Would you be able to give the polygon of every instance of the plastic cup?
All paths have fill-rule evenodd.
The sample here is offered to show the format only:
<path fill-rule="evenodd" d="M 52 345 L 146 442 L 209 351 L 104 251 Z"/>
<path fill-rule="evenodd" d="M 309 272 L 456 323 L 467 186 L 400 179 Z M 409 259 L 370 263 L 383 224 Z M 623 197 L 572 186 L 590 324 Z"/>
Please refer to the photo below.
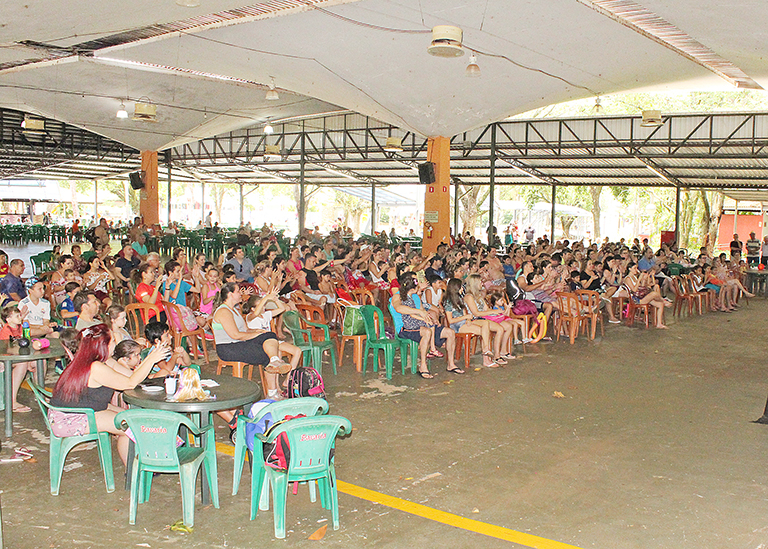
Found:
<path fill-rule="evenodd" d="M 175 394 L 177 381 L 175 377 L 169 376 L 165 378 L 165 389 L 167 395 L 171 395 Z"/>

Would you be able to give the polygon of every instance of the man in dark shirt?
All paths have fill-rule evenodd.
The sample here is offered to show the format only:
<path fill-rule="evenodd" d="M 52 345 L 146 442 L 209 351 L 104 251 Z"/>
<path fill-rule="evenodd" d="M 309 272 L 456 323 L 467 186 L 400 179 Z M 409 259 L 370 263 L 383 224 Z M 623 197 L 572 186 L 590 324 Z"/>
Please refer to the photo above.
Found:
<path fill-rule="evenodd" d="M 122 256 L 119 256 L 115 263 L 115 272 L 123 287 L 127 288 L 131 271 L 140 265 L 140 259 L 135 254 L 134 250 L 130 244 L 125 244 L 122 251 Z"/>
<path fill-rule="evenodd" d="M 1 304 L 4 306 L 11 302 L 18 302 L 25 298 L 27 294 L 25 287 L 21 280 L 21 276 L 25 269 L 24 262 L 20 259 L 15 259 L 11 261 L 8 274 L 0 280 L 0 293 L 7 295 L 9 297 Z"/>
<path fill-rule="evenodd" d="M 733 238 L 730 244 L 730 249 L 731 255 L 733 258 L 736 254 L 740 255 L 743 247 L 742 243 L 739 239 L 739 235 L 734 233 Z"/>
<path fill-rule="evenodd" d="M 438 256 L 434 256 L 430 262 L 430 266 L 426 268 L 424 273 L 426 278 L 428 279 L 432 276 L 437 276 L 441 278 L 445 278 L 445 273 L 442 267 L 442 259 Z"/>

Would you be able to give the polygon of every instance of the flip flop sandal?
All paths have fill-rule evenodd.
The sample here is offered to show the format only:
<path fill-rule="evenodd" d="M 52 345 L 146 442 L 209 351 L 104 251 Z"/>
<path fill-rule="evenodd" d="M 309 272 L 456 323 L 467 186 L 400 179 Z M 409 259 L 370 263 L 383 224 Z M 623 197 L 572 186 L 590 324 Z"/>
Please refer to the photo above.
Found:
<path fill-rule="evenodd" d="M 427 371 L 428 372 L 417 371 L 417 373 L 421 378 L 426 379 L 431 379 L 435 377 L 434 375 Z"/>
<path fill-rule="evenodd" d="M 509 363 L 508 362 L 504 357 L 498 357 L 498 358 L 494 360 L 494 363 L 500 366 L 503 366 Z"/>
<path fill-rule="evenodd" d="M 439 355 L 431 351 L 428 354 L 427 352 L 426 358 L 440 358 L 444 355 L 440 354 Z"/>
<path fill-rule="evenodd" d="M 446 369 L 447 372 L 459 375 L 466 373 L 464 372 L 466 371 L 458 367 L 451 369 Z"/>
<path fill-rule="evenodd" d="M 441 351 L 437 350 L 433 350 L 435 351 L 431 351 L 431 355 L 432 354 L 437 358 L 443 358 L 444 356 L 444 355 Z"/>

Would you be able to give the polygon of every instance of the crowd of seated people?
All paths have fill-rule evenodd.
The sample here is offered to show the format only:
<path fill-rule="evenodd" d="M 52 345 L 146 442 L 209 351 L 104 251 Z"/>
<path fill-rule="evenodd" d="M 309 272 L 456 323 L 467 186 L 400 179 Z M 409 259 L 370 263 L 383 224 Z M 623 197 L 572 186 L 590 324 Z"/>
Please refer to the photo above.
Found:
<path fill-rule="evenodd" d="M 90 406 L 96 410 L 99 428 L 118 436 L 118 450 L 123 459 L 127 441 L 111 422 L 121 403 L 114 393 L 134 387 L 146 378 L 174 375 L 192 362 L 187 349 L 171 346 L 169 329 L 201 331 L 214 343 L 219 359 L 265 367 L 268 398 L 281 399 L 280 377 L 299 365 L 302 353 L 282 328 L 282 314 L 303 305 L 319 306 L 332 329 L 342 323 L 345 305 L 357 301 L 377 305 L 390 316 L 398 338 L 415 341 L 419 348 L 417 372 L 425 380 L 438 375 L 428 361 L 444 358 L 448 373 L 460 375 L 466 372 L 453 361 L 458 337 L 469 334 L 478 338 L 484 367 L 497 368 L 517 359 L 516 346 L 530 342 L 538 326 L 536 340 L 550 340 L 555 329 L 549 320 L 558 313 L 558 293 L 582 290 L 596 291 L 610 323 L 618 323 L 625 311 L 613 307 L 621 299 L 647 306 L 655 328 L 666 329 L 664 315 L 682 289 L 679 275 L 684 274 L 691 291 L 711 297 L 707 301 L 712 311 L 732 312 L 738 308 L 740 296 L 752 297 L 742 283 L 745 266 L 738 249 L 712 257 L 704 247 L 694 259 L 667 245 L 653 251 L 647 241 L 591 243 L 560 241 L 552 243 L 545 237 L 525 245 L 513 244 L 500 251 L 469 237 L 438 245 L 436 252 L 424 256 L 393 236 L 355 240 L 341 229 L 323 237 L 317 229 L 304 232 L 285 249 L 268 227 L 238 235 L 238 241 L 258 242 L 257 256 L 246 257 L 245 248 L 236 242 L 215 258 L 198 252 L 189 262 L 185 248 L 172 249 L 166 259 L 147 249 L 142 225 L 133 225 L 114 255 L 107 238 L 84 252 L 76 242 L 68 255 L 59 248 L 52 251 L 49 273 L 23 280 L 24 262 L 0 252 L 1 340 L 20 337 L 23 322 L 28 323 L 32 339 L 61 338 L 70 356 L 54 391 L 54 402 L 63 406 Z M 142 311 L 145 328 L 141 335 L 129 332 L 125 307 L 129 302 L 149 305 Z M 30 411 L 15 398 L 31 362 L 13 366 L 13 408 L 17 413 Z M 234 427 L 234 413 L 225 411 L 220 415 Z"/>

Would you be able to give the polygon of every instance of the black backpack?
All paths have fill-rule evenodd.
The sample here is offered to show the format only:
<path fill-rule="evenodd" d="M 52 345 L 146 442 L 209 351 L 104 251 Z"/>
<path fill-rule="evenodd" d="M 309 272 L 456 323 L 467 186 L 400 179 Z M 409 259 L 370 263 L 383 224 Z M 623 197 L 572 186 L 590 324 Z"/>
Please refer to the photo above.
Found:
<path fill-rule="evenodd" d="M 325 399 L 324 384 L 322 377 L 318 371 L 311 367 L 297 367 L 289 373 L 287 393 L 288 398 L 309 397 L 316 397 Z"/>

